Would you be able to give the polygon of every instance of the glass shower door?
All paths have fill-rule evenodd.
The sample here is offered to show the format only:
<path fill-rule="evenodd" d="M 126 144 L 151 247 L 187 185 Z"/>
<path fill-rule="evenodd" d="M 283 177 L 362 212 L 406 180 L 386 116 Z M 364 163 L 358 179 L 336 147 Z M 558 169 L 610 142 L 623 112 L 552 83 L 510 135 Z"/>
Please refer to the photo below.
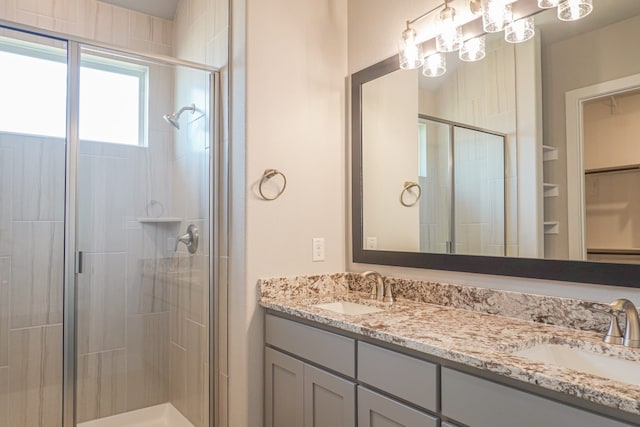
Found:
<path fill-rule="evenodd" d="M 66 100 L 67 87 L 66 42 L 0 28 L 0 154 L 0 426 L 23 427 L 58 427 L 62 426 L 64 249 Z"/>
<path fill-rule="evenodd" d="M 209 425 L 210 250 L 210 160 L 211 76 L 209 72 L 143 60 L 85 46 L 81 49 L 78 178 L 78 250 L 82 252 L 82 271 L 77 277 L 78 310 L 77 349 L 77 420 L 80 426 L 93 426 L 97 420 L 114 416 L 113 425 L 125 427 L 143 419 L 143 425 L 204 427 Z"/>

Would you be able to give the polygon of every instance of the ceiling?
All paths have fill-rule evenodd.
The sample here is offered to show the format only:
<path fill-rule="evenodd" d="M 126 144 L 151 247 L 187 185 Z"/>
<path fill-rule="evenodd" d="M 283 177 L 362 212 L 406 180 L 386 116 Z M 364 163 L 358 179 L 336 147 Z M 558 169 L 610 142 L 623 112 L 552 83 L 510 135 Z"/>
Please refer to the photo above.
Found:
<path fill-rule="evenodd" d="M 179 0 L 98 0 L 100 1 L 147 14 L 169 20 L 173 20 Z"/>

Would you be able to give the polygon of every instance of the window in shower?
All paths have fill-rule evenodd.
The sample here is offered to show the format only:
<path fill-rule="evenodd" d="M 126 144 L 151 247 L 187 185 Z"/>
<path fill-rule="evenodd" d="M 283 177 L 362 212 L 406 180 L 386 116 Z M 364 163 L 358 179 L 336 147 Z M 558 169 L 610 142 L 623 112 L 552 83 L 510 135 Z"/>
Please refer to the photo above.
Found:
<path fill-rule="evenodd" d="M 147 87 L 148 67 L 130 62 L 125 62 L 93 55 L 85 55 L 82 60 L 80 72 L 80 110 L 79 135 L 81 140 L 143 146 L 147 146 L 146 137 Z"/>
<path fill-rule="evenodd" d="M 12 101 L 0 103 L 0 132 L 56 137 L 61 138 L 65 137 L 66 113 L 66 50 L 58 47 L 46 45 L 36 42 L 0 37 L 0 68 L 2 75 L 0 82 L 0 91 L 3 99 Z"/>
<path fill-rule="evenodd" d="M 0 68 L 2 75 L 0 82 L 0 92 L 4 99 L 12 99 L 11 103 L 0 103 L 0 132 L 61 138 L 65 137 L 66 115 L 66 88 L 67 70 L 65 49 L 0 36 Z M 125 62 L 99 56 L 88 55 L 83 58 L 80 76 L 80 138 L 84 140 L 140 146 L 146 146 L 147 94 L 148 67 L 130 62 Z"/>

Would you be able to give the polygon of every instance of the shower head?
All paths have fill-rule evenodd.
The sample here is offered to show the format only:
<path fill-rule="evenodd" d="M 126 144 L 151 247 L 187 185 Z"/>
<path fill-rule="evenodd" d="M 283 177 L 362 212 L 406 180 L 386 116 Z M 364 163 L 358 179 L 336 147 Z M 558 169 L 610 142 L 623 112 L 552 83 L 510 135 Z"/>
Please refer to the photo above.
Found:
<path fill-rule="evenodd" d="M 162 117 L 170 124 L 173 125 L 176 129 L 180 130 L 180 126 L 178 121 L 181 114 L 185 111 L 191 111 L 192 115 L 194 113 L 196 109 L 195 104 L 190 104 L 192 105 L 182 107 L 181 109 L 176 112 L 172 114 L 166 114 Z"/>

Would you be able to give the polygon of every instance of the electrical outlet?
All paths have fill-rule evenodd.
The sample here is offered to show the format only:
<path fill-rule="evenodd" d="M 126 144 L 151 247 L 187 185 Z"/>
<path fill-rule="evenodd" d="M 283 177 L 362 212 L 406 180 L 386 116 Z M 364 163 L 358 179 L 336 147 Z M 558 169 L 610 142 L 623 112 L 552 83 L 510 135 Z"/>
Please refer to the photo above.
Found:
<path fill-rule="evenodd" d="M 315 262 L 325 261 L 325 238 L 312 238 L 312 261 Z"/>
<path fill-rule="evenodd" d="M 366 249 L 370 250 L 374 250 L 377 249 L 377 237 L 367 237 L 366 240 Z"/>

